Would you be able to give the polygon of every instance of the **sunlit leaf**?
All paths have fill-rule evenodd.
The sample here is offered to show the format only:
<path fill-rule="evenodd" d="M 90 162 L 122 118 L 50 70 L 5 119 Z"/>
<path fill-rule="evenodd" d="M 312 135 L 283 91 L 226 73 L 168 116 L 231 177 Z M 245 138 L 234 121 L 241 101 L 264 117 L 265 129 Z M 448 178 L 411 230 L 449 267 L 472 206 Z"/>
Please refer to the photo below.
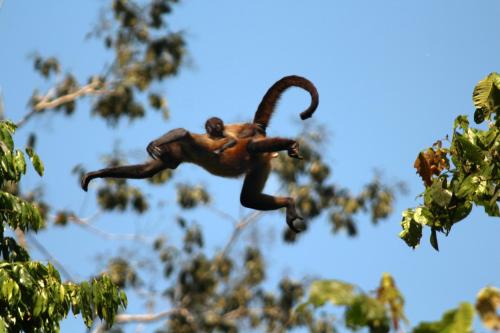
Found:
<path fill-rule="evenodd" d="M 317 280 L 312 283 L 310 290 L 309 302 L 315 306 L 321 306 L 328 302 L 337 305 L 346 305 L 351 303 L 354 297 L 354 286 L 350 284 L 336 280 Z"/>
<path fill-rule="evenodd" d="M 38 155 L 34 152 L 32 148 L 28 147 L 26 148 L 26 152 L 30 158 L 31 162 L 32 162 L 33 166 L 37 172 L 40 176 L 43 176 L 44 171 L 44 167 L 42 162 Z"/>
<path fill-rule="evenodd" d="M 415 221 L 414 216 L 415 214 L 413 210 L 409 209 L 403 212 L 403 218 L 401 224 L 403 229 L 398 236 L 403 239 L 406 243 L 410 247 L 414 248 L 419 245 L 422 234 L 422 224 Z"/>
<path fill-rule="evenodd" d="M 451 310 L 445 313 L 440 321 L 430 322 L 423 322 L 413 329 L 412 333 L 471 333 L 474 313 L 474 309 L 472 305 L 468 303 L 462 303 L 458 309 Z"/>
<path fill-rule="evenodd" d="M 485 119 L 489 119 L 491 114 L 497 112 L 500 105 L 500 91 L 497 84 L 498 80 L 498 73 L 490 73 L 487 77 L 480 81 L 478 83 L 474 89 L 473 94 L 473 101 L 476 111 L 474 115 L 474 119 L 476 123 L 481 123 Z"/>

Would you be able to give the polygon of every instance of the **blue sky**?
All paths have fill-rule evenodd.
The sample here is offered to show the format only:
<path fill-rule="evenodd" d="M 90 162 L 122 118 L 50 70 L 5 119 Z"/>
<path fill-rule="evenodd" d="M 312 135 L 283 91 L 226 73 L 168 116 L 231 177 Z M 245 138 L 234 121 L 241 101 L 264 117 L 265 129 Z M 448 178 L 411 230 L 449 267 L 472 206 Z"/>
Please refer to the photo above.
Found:
<path fill-rule="evenodd" d="M 367 291 L 374 288 L 383 272 L 391 272 L 405 295 L 407 315 L 413 325 L 422 320 L 433 320 L 462 301 L 472 301 L 480 288 L 490 284 L 500 286 L 500 227 L 498 219 L 489 218 L 478 208 L 464 221 L 454 227 L 449 238 L 440 237 L 441 253 L 432 251 L 425 234 L 422 246 L 413 252 L 398 237 L 401 211 L 418 203 L 415 197 L 424 189 L 413 168 L 413 162 L 418 152 L 450 133 L 454 118 L 460 114 L 473 115 L 471 93 L 476 82 L 500 66 L 500 50 L 498 20 L 500 5 L 499 1 L 398 1 L 221 1 L 185 1 L 177 6 L 170 22 L 172 29 L 185 31 L 191 63 L 175 78 L 156 88 L 167 94 L 172 117 L 164 123 L 159 114 L 152 114 L 142 121 L 110 128 L 100 120 L 89 116 L 89 102 L 80 102 L 77 115 L 69 119 L 54 114 L 34 119 L 16 135 L 20 146 L 31 129 L 39 133 L 38 151 L 46 165 L 46 174 L 41 180 L 32 174 L 22 183 L 27 190 L 43 184 L 46 197 L 60 209 L 74 210 L 84 216 L 91 216 L 96 210 L 93 189 L 85 195 L 70 172 L 74 165 L 82 163 L 89 169 L 101 168 L 100 155 L 110 152 L 117 143 L 137 162 L 147 157 L 144 148 L 149 140 L 172 128 L 183 127 L 201 133 L 205 118 L 216 115 L 228 122 L 249 120 L 267 87 L 286 74 L 305 75 L 317 85 L 320 95 L 320 106 L 312 120 L 327 127 L 331 140 L 325 147 L 325 159 L 332 167 L 333 181 L 357 191 L 370 180 L 375 169 L 381 170 L 387 182 L 405 181 L 410 194 L 399 198 L 393 216 L 374 228 L 366 218 L 359 220 L 360 235 L 352 240 L 343 234 L 331 235 L 327 222 L 319 218 L 307 234 L 294 246 L 283 245 L 280 239 L 263 245 L 269 252 L 270 275 L 267 283 L 271 288 L 283 273 L 297 279 L 306 276 L 342 279 L 359 285 Z M 110 58 L 98 41 L 84 38 L 98 18 L 98 9 L 105 1 L 5 1 L 0 9 L 0 83 L 7 117 L 18 121 L 27 110 L 26 104 L 34 87 L 44 91 L 50 86 L 35 75 L 28 55 L 36 50 L 45 56 L 58 56 L 64 69 L 72 71 L 83 81 L 89 75 L 100 71 Z M 94 253 L 117 253 L 117 244 L 140 252 L 141 244 L 105 242 L 75 226 L 41 233 L 38 237 L 75 276 L 82 279 L 101 267 L 94 262 Z M 168 208 L 154 209 L 144 216 L 106 214 L 95 221 L 98 228 L 117 233 L 139 231 L 152 235 L 162 232 L 175 241 L 177 235 L 169 221 L 178 212 L 174 206 L 175 196 L 172 184 L 166 188 L 144 187 L 152 198 L 165 200 Z M 182 166 L 177 174 L 180 180 L 204 183 L 216 196 L 215 205 L 237 216 L 243 212 L 238 200 L 241 181 L 216 178 L 192 166 Z M 271 125 L 269 135 L 294 136 L 298 131 L 297 114 L 308 102 L 308 95 L 297 89 L 286 93 Z M 226 242 L 231 226 L 205 210 L 187 214 L 209 232 L 208 246 L 215 249 Z M 269 212 L 257 225 L 262 234 L 274 231 L 279 237 L 284 216 Z M 69 319 L 62 331 L 72 331 L 81 324 Z M 266 187 L 270 193 L 278 190 L 274 180 Z"/>

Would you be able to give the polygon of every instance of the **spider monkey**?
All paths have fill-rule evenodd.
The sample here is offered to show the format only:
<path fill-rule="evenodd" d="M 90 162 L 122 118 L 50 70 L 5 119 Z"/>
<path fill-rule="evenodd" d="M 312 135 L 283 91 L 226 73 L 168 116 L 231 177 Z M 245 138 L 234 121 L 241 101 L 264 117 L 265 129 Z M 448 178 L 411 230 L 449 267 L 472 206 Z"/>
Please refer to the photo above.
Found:
<path fill-rule="evenodd" d="M 175 169 L 180 164 L 185 162 L 197 164 L 214 175 L 225 177 L 236 177 L 245 175 L 240 198 L 241 204 L 248 208 L 265 211 L 286 208 L 286 223 L 295 232 L 302 231 L 293 223 L 304 219 L 296 212 L 295 201 L 292 197 L 277 197 L 262 193 L 263 189 L 271 170 L 271 160 L 277 152 L 286 150 L 290 157 L 300 159 L 298 142 L 292 139 L 276 137 L 266 138 L 266 129 L 279 99 L 284 91 L 293 86 L 299 87 L 309 92 L 311 99 L 309 107 L 299 115 L 303 121 L 312 116 L 318 105 L 319 101 L 318 93 L 313 83 L 302 77 L 293 75 L 284 77 L 272 85 L 263 97 L 256 111 L 253 122 L 247 123 L 224 124 L 222 120 L 216 117 L 209 118 L 205 124 L 206 134 L 191 133 L 184 129 L 180 128 L 172 130 L 147 145 L 147 151 L 153 159 L 142 164 L 106 168 L 88 173 L 83 176 L 81 183 L 82 190 L 87 191 L 89 182 L 95 178 L 131 178 L 138 179 L 147 178 L 165 169 Z"/>
<path fill-rule="evenodd" d="M 224 131 L 224 123 L 220 118 L 216 117 L 211 117 L 206 121 L 205 126 L 206 131 L 209 138 L 214 140 L 227 139 L 225 143 L 219 148 L 213 151 L 215 154 L 219 155 L 228 148 L 233 147 L 236 143 L 236 139 L 227 135 Z"/>

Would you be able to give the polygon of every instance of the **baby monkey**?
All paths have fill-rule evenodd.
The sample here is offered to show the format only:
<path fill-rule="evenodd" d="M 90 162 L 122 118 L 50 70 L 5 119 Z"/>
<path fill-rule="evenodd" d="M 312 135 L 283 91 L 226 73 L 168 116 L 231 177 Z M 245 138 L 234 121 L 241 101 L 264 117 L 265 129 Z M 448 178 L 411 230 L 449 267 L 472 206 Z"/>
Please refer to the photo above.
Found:
<path fill-rule="evenodd" d="M 205 126 L 206 132 L 210 139 L 215 140 L 226 139 L 229 141 L 219 148 L 213 151 L 217 155 L 219 155 L 225 150 L 236 145 L 237 141 L 234 137 L 228 135 L 224 130 L 224 124 L 221 118 L 215 117 L 211 117 L 206 121 Z"/>

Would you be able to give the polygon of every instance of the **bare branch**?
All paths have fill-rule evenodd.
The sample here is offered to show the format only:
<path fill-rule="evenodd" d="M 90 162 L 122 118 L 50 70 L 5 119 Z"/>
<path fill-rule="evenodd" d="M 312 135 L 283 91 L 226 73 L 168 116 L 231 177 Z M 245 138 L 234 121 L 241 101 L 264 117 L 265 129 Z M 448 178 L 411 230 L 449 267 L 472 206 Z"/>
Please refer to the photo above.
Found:
<path fill-rule="evenodd" d="M 185 308 L 175 308 L 161 312 L 148 314 L 118 314 L 115 318 L 115 323 L 145 322 L 152 322 L 167 318 L 172 315 L 177 314 L 184 316 L 190 322 L 194 321 L 192 314 Z"/>
<path fill-rule="evenodd" d="M 88 95 L 92 95 L 101 94 L 110 92 L 102 87 L 102 83 L 98 80 L 93 80 L 92 82 L 84 86 L 72 93 L 58 97 L 54 99 L 50 99 L 55 95 L 55 90 L 51 89 L 22 119 L 18 121 L 16 125 L 19 127 L 24 125 L 34 114 L 39 113 L 43 111 L 48 109 L 52 109 L 64 104 L 75 100 L 83 96 Z"/>
<path fill-rule="evenodd" d="M 97 92 L 101 93 L 101 91 L 95 89 L 102 84 L 98 81 L 94 81 L 89 84 L 80 88 L 76 91 L 72 93 L 59 97 L 49 101 L 43 100 L 38 103 L 34 106 L 35 111 L 40 111 L 42 110 L 55 108 L 63 104 L 73 101 L 82 96 L 96 93 Z"/>
<path fill-rule="evenodd" d="M 242 231 L 249 225 L 254 222 L 259 218 L 262 213 L 261 211 L 255 211 L 244 218 L 237 224 L 232 233 L 228 241 L 222 251 L 219 255 L 219 257 L 223 257 L 227 255 L 233 245 L 236 241 Z"/>
<path fill-rule="evenodd" d="M 142 323 L 149 323 L 165 319 L 172 315 L 177 314 L 184 316 L 188 322 L 194 322 L 194 318 L 192 314 L 185 308 L 172 308 L 172 309 L 156 313 L 138 314 L 120 314 L 116 315 L 114 322 L 116 324 Z M 91 333 L 100 333 L 105 332 L 105 327 L 104 323 L 100 323 Z"/>
<path fill-rule="evenodd" d="M 97 228 L 88 222 L 93 218 L 98 214 L 96 214 L 94 217 L 85 219 L 84 218 L 80 218 L 74 215 L 69 215 L 68 220 L 85 229 L 93 233 L 98 236 L 108 240 L 125 240 L 138 241 L 150 244 L 153 242 L 153 239 L 137 234 L 123 234 L 109 233 L 98 228 Z"/>
<path fill-rule="evenodd" d="M 230 221 L 236 224 L 239 222 L 238 219 L 227 213 L 222 210 L 219 209 L 213 205 L 207 205 L 206 207 L 214 213 L 225 219 Z"/>

